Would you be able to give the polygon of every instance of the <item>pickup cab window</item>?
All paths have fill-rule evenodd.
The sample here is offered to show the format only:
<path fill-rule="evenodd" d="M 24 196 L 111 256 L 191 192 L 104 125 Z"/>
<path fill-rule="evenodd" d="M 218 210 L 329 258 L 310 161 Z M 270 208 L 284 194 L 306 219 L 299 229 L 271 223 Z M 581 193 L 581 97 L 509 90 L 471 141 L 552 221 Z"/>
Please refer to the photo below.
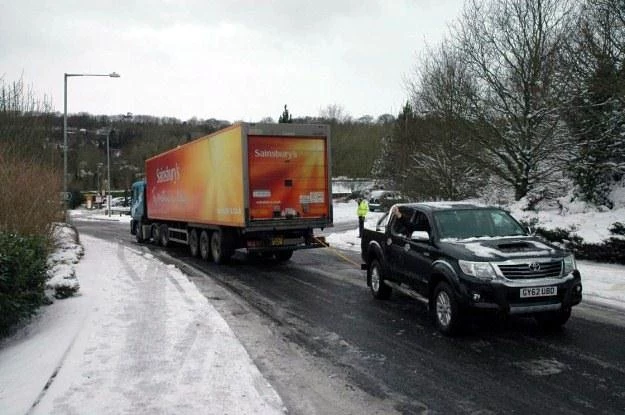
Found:
<path fill-rule="evenodd" d="M 447 210 L 434 213 L 434 219 L 438 228 L 440 239 L 462 239 L 482 237 L 520 236 L 525 234 L 523 227 L 505 212 L 500 210 L 492 209 L 461 209 L 457 210 Z"/>
<path fill-rule="evenodd" d="M 420 231 L 424 232 L 431 233 L 431 228 L 427 216 L 422 212 L 416 211 L 412 219 L 412 231 Z"/>
<path fill-rule="evenodd" d="M 395 215 L 391 213 L 393 217 L 391 220 L 391 232 L 393 235 L 400 236 L 406 238 L 410 237 L 413 230 L 413 220 L 414 210 L 401 207 L 399 207 L 400 216 Z"/>

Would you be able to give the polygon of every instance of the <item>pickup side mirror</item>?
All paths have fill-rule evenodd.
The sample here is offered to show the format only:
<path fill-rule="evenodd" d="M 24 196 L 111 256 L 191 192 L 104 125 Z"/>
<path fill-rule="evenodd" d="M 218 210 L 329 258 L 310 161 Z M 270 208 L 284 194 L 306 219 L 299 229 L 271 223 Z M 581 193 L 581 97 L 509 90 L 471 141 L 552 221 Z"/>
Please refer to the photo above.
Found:
<path fill-rule="evenodd" d="M 430 238 L 430 236 L 428 232 L 424 231 L 415 231 L 411 234 L 410 238 L 412 241 L 423 242 L 429 242 Z"/>

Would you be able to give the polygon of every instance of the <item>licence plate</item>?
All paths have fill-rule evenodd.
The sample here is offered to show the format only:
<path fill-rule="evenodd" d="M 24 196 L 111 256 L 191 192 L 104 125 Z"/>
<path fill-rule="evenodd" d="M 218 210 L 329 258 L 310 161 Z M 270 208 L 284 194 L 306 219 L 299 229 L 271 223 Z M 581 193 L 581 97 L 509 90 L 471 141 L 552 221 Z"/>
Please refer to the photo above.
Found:
<path fill-rule="evenodd" d="M 275 237 L 271 239 L 271 245 L 274 246 L 282 246 L 284 243 L 284 239 L 280 237 Z"/>
<path fill-rule="evenodd" d="M 553 296 L 557 295 L 557 287 L 552 286 L 548 287 L 535 287 L 521 288 L 520 293 L 520 298 L 544 297 L 545 296 Z"/>

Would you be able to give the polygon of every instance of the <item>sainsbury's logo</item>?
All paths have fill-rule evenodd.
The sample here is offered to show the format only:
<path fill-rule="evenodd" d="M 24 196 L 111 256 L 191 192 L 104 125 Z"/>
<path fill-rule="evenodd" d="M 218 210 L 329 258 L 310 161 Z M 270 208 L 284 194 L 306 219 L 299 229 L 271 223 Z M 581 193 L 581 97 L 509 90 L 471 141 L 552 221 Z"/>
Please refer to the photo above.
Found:
<path fill-rule="evenodd" d="M 290 160 L 298 157 L 298 153 L 295 151 L 291 151 L 269 150 L 255 149 L 254 152 L 255 157 L 260 158 L 270 158 Z"/>
<path fill-rule="evenodd" d="M 157 167 L 156 174 L 156 182 L 158 183 L 175 182 L 179 180 L 181 175 L 181 170 L 177 163 L 173 168 L 166 167 L 161 169 Z"/>

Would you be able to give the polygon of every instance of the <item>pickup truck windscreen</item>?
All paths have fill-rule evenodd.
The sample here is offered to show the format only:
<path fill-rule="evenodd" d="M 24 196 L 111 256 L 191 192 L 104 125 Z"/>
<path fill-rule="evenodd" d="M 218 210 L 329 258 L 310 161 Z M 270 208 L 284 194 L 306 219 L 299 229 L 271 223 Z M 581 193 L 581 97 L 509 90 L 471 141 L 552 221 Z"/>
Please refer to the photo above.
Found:
<path fill-rule="evenodd" d="M 459 209 L 457 210 L 446 210 L 433 213 L 434 219 L 439 232 L 439 239 L 464 239 L 478 237 L 490 237 L 521 236 L 526 235 L 525 229 L 508 214 L 504 211 L 496 209 Z"/>

